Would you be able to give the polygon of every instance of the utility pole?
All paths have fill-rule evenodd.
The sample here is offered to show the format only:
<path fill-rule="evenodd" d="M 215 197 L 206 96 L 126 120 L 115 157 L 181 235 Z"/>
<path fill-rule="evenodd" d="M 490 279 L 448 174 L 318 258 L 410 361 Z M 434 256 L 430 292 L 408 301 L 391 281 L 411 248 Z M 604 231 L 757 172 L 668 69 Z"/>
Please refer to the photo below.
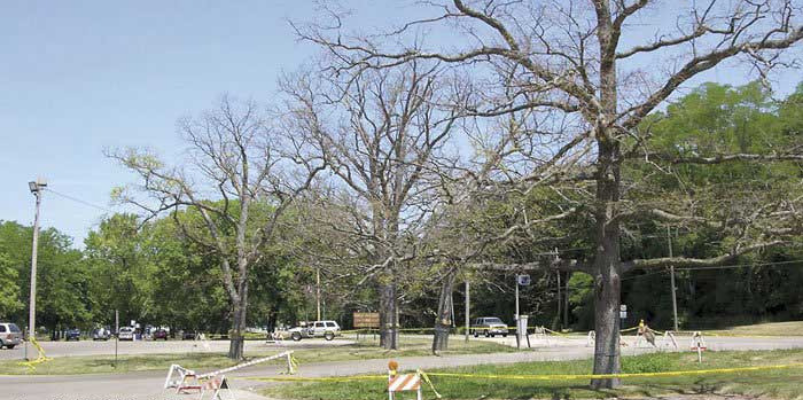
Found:
<path fill-rule="evenodd" d="M 114 366 L 115 370 L 117 368 L 118 356 L 119 333 L 119 310 L 115 308 L 115 362 Z"/>
<path fill-rule="evenodd" d="M 470 321 L 470 284 L 467 278 L 465 282 L 465 341 L 467 342 L 469 341 Z"/>
<path fill-rule="evenodd" d="M 319 266 L 316 270 L 316 289 L 317 311 L 317 317 L 316 321 L 320 321 L 321 319 L 321 299 L 320 276 L 320 268 Z"/>
<path fill-rule="evenodd" d="M 519 323 L 520 315 L 519 292 L 519 275 L 516 275 L 515 290 L 515 311 L 516 311 L 515 315 L 516 329 L 516 337 L 517 349 L 521 348 L 520 340 L 521 342 L 520 321 Z"/>
<path fill-rule="evenodd" d="M 674 331 L 677 332 L 679 331 L 678 315 L 677 306 L 676 288 L 675 275 L 675 270 L 674 265 L 670 265 L 671 279 L 671 290 L 673 310 L 674 326 Z M 669 252 L 669 257 L 672 258 L 673 257 L 673 253 L 671 235 L 671 228 L 667 226 L 667 232 Z"/>
<path fill-rule="evenodd" d="M 28 360 L 33 360 L 33 351 L 28 351 L 27 348 L 35 339 L 36 294 L 37 269 L 38 244 L 40 209 L 43 189 L 47 186 L 46 180 L 39 178 L 34 182 L 29 182 L 29 188 L 31 192 L 36 198 L 36 207 L 33 234 L 30 289 L 29 323 L 28 340 L 26 343 L 26 355 L 28 355 Z"/>

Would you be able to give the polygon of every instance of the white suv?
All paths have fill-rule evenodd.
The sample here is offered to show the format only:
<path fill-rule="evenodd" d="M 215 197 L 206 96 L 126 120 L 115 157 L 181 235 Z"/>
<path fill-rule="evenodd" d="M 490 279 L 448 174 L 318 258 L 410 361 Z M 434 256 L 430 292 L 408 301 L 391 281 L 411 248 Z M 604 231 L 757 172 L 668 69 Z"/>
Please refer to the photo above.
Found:
<path fill-rule="evenodd" d="M 15 346 L 22 344 L 22 333 L 20 329 L 16 324 L 12 323 L 8 323 L 0 322 L 0 348 L 5 347 L 12 350 Z"/>
<path fill-rule="evenodd" d="M 294 341 L 299 341 L 303 338 L 307 338 L 322 337 L 329 341 L 333 340 L 336 336 L 340 336 L 340 328 L 336 321 L 316 321 L 305 327 L 297 327 L 289 330 L 289 334 Z"/>

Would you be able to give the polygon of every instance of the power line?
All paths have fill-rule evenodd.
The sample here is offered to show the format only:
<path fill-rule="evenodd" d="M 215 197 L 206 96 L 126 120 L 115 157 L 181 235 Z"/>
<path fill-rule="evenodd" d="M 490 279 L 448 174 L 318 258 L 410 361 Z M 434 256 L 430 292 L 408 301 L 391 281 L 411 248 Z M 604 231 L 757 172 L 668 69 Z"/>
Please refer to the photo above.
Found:
<path fill-rule="evenodd" d="M 104 207 L 85 201 L 76 197 L 71 196 L 54 190 L 48 187 L 46 190 L 58 196 L 74 202 L 80 203 L 80 204 L 100 210 L 105 212 L 114 213 L 114 211 Z"/>

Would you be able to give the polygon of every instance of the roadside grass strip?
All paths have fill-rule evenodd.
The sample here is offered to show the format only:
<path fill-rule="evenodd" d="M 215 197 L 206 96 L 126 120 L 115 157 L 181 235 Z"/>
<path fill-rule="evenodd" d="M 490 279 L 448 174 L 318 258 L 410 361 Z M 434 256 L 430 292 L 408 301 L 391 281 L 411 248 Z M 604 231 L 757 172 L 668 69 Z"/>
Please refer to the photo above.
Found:
<path fill-rule="evenodd" d="M 737 373 L 796 368 L 803 368 L 803 362 L 790 364 L 734 368 L 727 368 L 696 370 L 688 370 L 642 373 L 598 374 L 554 374 L 532 375 L 510 375 L 476 374 L 442 373 L 431 372 L 426 374 L 431 377 L 443 377 L 494 380 L 543 380 L 547 381 L 556 380 L 599 379 L 665 377 L 670 377 L 704 375 Z M 297 377 L 293 376 L 248 378 L 248 380 L 276 382 L 345 382 L 365 380 L 387 380 L 387 375 L 355 375 L 343 377 Z"/>
<path fill-rule="evenodd" d="M 238 363 L 226 357 L 226 352 L 189 352 L 185 353 L 123 354 L 115 361 L 114 355 L 87 355 L 55 357 L 47 363 L 38 364 L 37 368 L 33 369 L 21 364 L 19 360 L 0 360 L 0 375 L 74 375 L 97 374 L 117 374 L 137 371 L 166 370 L 173 364 L 185 365 L 194 370 L 228 368 Z M 361 340 L 353 344 L 294 349 L 292 356 L 292 364 L 335 361 L 346 361 L 387 358 L 392 353 L 392 357 L 422 357 L 431 355 L 431 337 L 414 337 L 403 337 L 401 350 L 389 353 L 371 339 Z M 450 350 L 441 353 L 444 355 L 504 353 L 516 351 L 509 346 L 485 341 L 471 341 L 467 343 L 461 340 L 451 340 Z M 284 347 L 267 346 L 246 351 L 251 359 L 273 355 L 276 350 Z"/>
<path fill-rule="evenodd" d="M 619 374 L 603 375 L 589 373 L 593 365 L 592 360 L 530 362 L 510 364 L 486 364 L 425 371 L 438 392 L 448 399 L 593 398 L 626 397 L 648 397 L 687 393 L 728 393 L 780 399 L 803 399 L 803 350 L 786 350 L 782 351 L 712 352 L 701 367 L 697 362 L 695 353 L 659 353 L 622 357 L 623 372 Z M 310 377 L 294 376 L 247 378 L 267 382 L 291 382 L 296 384 L 279 384 L 264 389 L 263 393 L 271 398 L 298 399 L 365 400 L 386 396 L 387 375 L 366 374 L 353 376 Z M 590 379 L 622 379 L 622 386 L 612 390 L 593 390 L 589 388 Z M 425 389 L 425 399 L 433 398 L 433 391 Z"/>

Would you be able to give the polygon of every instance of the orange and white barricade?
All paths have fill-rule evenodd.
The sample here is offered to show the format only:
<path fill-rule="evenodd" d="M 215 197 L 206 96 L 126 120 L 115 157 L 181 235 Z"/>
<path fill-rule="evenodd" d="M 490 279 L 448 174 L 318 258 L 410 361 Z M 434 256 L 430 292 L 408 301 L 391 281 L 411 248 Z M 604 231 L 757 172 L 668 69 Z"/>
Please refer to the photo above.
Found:
<path fill-rule="evenodd" d="M 257 359 L 230 367 L 203 374 L 198 374 L 194 371 L 183 367 L 177 364 L 171 365 L 164 385 L 164 389 L 175 388 L 177 393 L 196 391 L 201 393 L 203 399 L 203 392 L 210 390 L 215 389 L 215 393 L 213 400 L 222 400 L 219 395 L 220 388 L 214 389 L 216 385 L 220 386 L 226 382 L 224 374 L 269 361 L 285 358 L 288 366 L 287 374 L 294 374 L 298 366 L 297 362 L 292 355 L 294 351 L 287 351 L 272 356 Z"/>
<path fill-rule="evenodd" d="M 423 400 L 421 385 L 421 377 L 419 373 L 411 374 L 398 374 L 398 362 L 391 360 L 388 365 L 388 388 L 389 400 L 394 400 L 396 392 L 409 391 L 417 391 L 417 400 Z"/>
<path fill-rule="evenodd" d="M 422 400 L 421 378 L 419 374 L 403 374 L 389 377 L 388 386 L 389 399 L 393 400 L 395 392 L 410 391 L 417 391 L 417 400 Z"/>
<path fill-rule="evenodd" d="M 209 400 L 225 400 L 222 395 L 222 393 L 229 393 L 229 399 L 235 400 L 235 398 L 231 392 L 225 375 L 219 375 L 221 376 L 216 376 L 203 383 L 201 386 L 201 395 L 199 400 L 204 400 L 206 393 L 211 392 L 212 396 Z"/>

